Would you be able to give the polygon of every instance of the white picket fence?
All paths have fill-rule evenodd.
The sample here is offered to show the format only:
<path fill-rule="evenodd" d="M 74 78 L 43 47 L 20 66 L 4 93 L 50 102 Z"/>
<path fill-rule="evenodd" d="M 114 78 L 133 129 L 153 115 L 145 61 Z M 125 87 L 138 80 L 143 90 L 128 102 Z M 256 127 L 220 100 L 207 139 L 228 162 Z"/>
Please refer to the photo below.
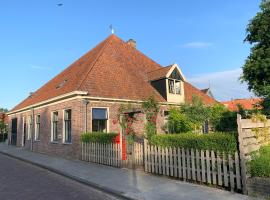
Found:
<path fill-rule="evenodd" d="M 198 182 L 219 186 L 230 189 L 232 191 L 241 190 L 242 188 L 240 172 L 240 167 L 239 156 L 236 151 L 233 155 L 211 151 L 206 150 L 206 151 L 190 149 L 176 148 L 163 148 L 156 146 L 149 145 L 146 140 L 144 145 L 145 159 L 145 171 L 151 173 L 157 174 L 164 175 L 177 178 L 184 180 L 188 180 Z"/>
<path fill-rule="evenodd" d="M 118 144 L 112 143 L 108 144 L 96 143 L 82 143 L 81 146 L 81 159 L 84 161 L 97 163 L 107 165 L 116 167 L 120 167 L 121 165 L 121 159 L 120 152 L 121 154 L 120 145 Z"/>
<path fill-rule="evenodd" d="M 144 144 L 135 142 L 132 149 L 132 155 L 134 156 L 127 155 L 127 160 L 121 160 L 121 154 L 120 145 L 113 143 L 109 144 L 93 143 L 82 143 L 81 159 L 84 161 L 119 167 L 125 167 L 144 166 L 145 172 L 178 178 L 184 180 L 198 182 L 230 189 L 232 191 L 242 191 L 242 182 L 240 172 L 240 164 L 238 152 L 231 154 L 217 152 L 205 150 L 188 149 L 180 148 L 164 148 L 148 144 L 147 140 L 145 140 Z"/>

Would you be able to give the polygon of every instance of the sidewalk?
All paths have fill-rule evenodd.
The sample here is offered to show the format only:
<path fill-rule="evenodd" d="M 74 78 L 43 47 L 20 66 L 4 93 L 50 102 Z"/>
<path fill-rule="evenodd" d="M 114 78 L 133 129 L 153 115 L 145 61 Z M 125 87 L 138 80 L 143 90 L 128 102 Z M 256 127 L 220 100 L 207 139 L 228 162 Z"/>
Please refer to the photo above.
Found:
<path fill-rule="evenodd" d="M 8 146 L 4 144 L 0 144 L 0 153 L 2 153 L 34 164 L 68 177 L 105 191 L 128 199 L 167 200 L 203 200 L 201 199 L 214 200 L 218 199 L 221 200 L 251 200 L 252 198 L 239 194 L 199 185 L 184 182 L 170 179 L 165 177 L 154 176 L 140 171 L 126 169 L 122 169 L 79 161 L 68 160 L 61 158 L 54 157 L 28 151 L 16 147 Z"/>

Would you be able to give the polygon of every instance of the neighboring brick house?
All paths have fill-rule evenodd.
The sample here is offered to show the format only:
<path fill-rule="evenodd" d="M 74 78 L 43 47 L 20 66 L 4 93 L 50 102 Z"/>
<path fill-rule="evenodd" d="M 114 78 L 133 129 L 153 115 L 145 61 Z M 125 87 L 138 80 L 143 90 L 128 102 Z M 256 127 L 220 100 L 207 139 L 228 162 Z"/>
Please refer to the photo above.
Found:
<path fill-rule="evenodd" d="M 158 133 L 163 133 L 161 128 L 164 124 L 164 111 L 168 110 L 170 105 L 178 105 L 185 102 L 190 102 L 193 94 L 201 97 L 206 104 L 216 103 L 214 99 L 206 95 L 186 81 L 179 67 L 175 64 L 165 67 L 163 67 L 146 56 L 136 49 L 136 44 L 134 40 L 124 41 L 112 34 L 106 39 L 67 68 L 19 104 L 8 113 L 11 132 L 9 139 L 11 144 L 24 147 L 35 151 L 67 157 L 78 158 L 80 146 L 80 134 L 86 131 L 92 132 L 96 131 L 111 132 L 119 132 L 120 126 L 112 121 L 117 118 L 118 110 L 121 104 L 131 104 L 140 108 L 142 102 L 152 95 L 160 103 L 161 107 L 157 120 Z M 134 128 L 138 134 L 142 134 L 144 130 L 144 124 L 140 121 L 134 124 Z M 139 112 L 137 118 L 142 120 L 146 117 Z"/>
<path fill-rule="evenodd" d="M 260 104 L 262 100 L 261 98 L 248 98 L 244 99 L 234 99 L 230 101 L 226 101 L 222 102 L 221 103 L 225 106 L 231 111 L 238 111 L 238 105 L 240 105 L 244 108 L 243 109 L 247 110 L 251 110 L 255 108 L 255 107 L 259 108 L 261 107 Z"/>
<path fill-rule="evenodd" d="M 201 89 L 201 91 L 212 98 L 214 98 L 214 96 L 210 88 L 211 87 L 205 89 Z"/>

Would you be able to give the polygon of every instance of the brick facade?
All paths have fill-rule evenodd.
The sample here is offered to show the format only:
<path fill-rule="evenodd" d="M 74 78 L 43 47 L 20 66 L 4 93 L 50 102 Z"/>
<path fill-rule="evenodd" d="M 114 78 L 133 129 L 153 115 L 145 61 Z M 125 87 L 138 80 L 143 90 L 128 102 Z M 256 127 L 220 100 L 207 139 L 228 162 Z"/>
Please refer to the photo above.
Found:
<path fill-rule="evenodd" d="M 68 100 L 64 102 L 55 103 L 50 105 L 37 108 L 20 113 L 10 115 L 9 119 L 10 121 L 10 131 L 11 129 L 11 120 L 17 117 L 17 146 L 31 150 L 31 145 L 33 151 L 68 158 L 79 159 L 80 153 L 80 134 L 85 132 L 85 113 L 87 109 L 87 129 L 90 133 L 92 129 L 92 108 L 108 108 L 108 132 L 120 133 L 120 126 L 118 123 L 114 124 L 113 120 L 118 118 L 118 110 L 121 104 L 120 102 L 96 101 L 92 101 L 90 100 L 87 108 L 82 99 L 75 99 L 71 100 Z M 64 134 L 63 129 L 63 121 L 64 111 L 71 108 L 72 114 L 71 122 L 72 126 L 72 144 L 65 144 L 62 139 Z M 40 141 L 35 141 L 35 121 L 33 122 L 32 135 L 33 140 L 27 138 L 23 146 L 24 136 L 24 132 L 27 134 L 28 128 L 28 119 L 34 113 L 35 118 L 39 113 L 40 117 Z M 58 124 L 59 142 L 51 142 L 51 114 L 56 111 L 58 112 Z M 133 124 L 133 128 L 138 135 L 144 135 L 144 130 L 145 114 L 141 113 L 137 113 L 135 116 L 136 120 Z M 166 106 L 162 106 L 157 119 L 157 125 L 158 133 L 163 133 L 162 127 L 164 124 L 163 110 L 168 108 Z M 24 131 L 24 123 L 26 123 L 26 130 Z M 132 104 L 138 108 L 139 104 Z"/>

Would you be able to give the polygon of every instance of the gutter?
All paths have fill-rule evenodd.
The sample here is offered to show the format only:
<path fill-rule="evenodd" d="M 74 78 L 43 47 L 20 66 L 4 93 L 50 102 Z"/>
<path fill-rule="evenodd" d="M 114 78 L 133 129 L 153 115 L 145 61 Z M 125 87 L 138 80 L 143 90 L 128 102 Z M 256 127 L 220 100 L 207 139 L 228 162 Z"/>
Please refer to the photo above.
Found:
<path fill-rule="evenodd" d="M 72 91 L 74 92 L 67 93 L 63 95 L 58 96 L 47 100 L 43 101 L 40 102 L 26 107 L 21 109 L 8 112 L 7 115 L 16 114 L 16 113 L 28 110 L 33 109 L 37 107 L 45 105 L 51 103 L 56 102 L 60 100 L 62 100 L 76 96 L 85 96 L 89 93 L 85 91 Z"/>

